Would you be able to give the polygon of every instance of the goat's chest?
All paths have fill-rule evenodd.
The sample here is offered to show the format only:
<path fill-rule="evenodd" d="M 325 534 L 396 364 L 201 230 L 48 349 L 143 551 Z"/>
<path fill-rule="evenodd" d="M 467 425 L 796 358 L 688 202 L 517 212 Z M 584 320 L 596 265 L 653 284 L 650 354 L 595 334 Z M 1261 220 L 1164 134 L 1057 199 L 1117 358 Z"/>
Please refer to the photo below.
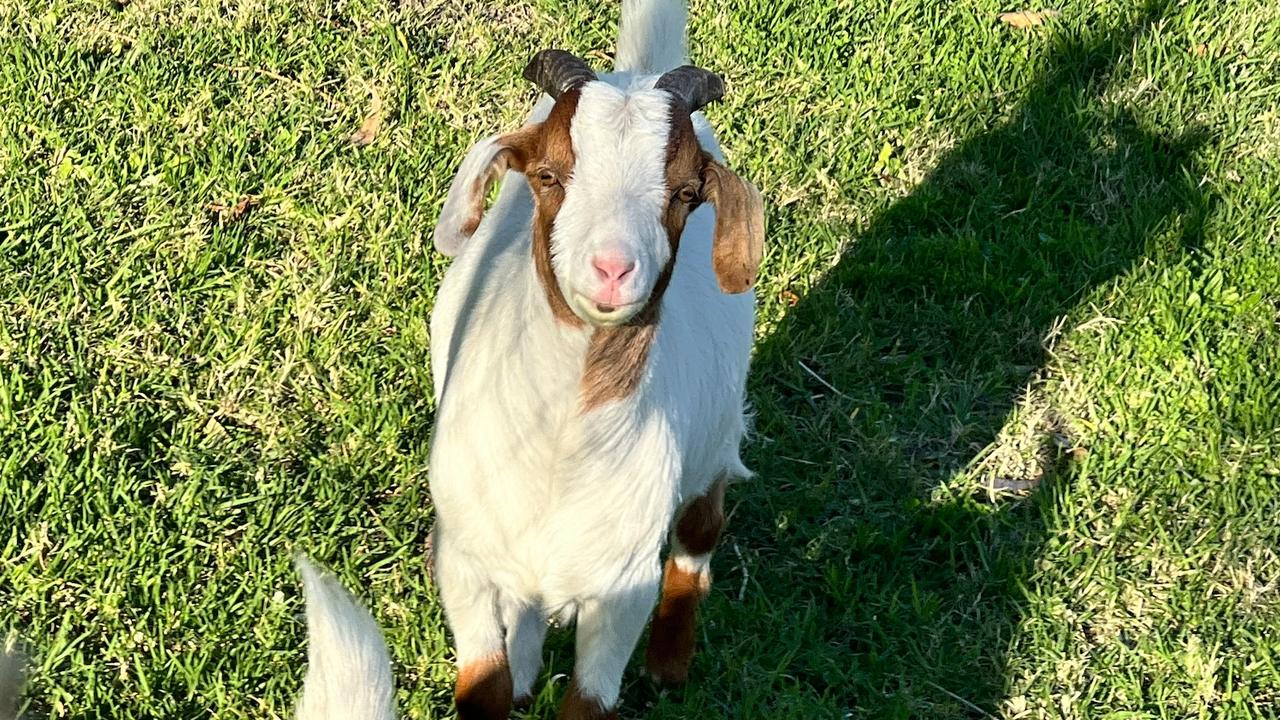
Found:
<path fill-rule="evenodd" d="M 581 358 L 494 347 L 485 353 L 461 352 L 452 365 L 437 417 L 430 467 L 431 490 L 440 520 L 481 555 L 519 560 L 519 565 L 537 567 L 587 553 L 596 561 L 612 552 L 629 553 L 644 545 L 656 551 L 672 515 L 679 491 L 681 452 L 667 416 L 658 407 L 639 398 L 583 414 L 580 397 Z"/>

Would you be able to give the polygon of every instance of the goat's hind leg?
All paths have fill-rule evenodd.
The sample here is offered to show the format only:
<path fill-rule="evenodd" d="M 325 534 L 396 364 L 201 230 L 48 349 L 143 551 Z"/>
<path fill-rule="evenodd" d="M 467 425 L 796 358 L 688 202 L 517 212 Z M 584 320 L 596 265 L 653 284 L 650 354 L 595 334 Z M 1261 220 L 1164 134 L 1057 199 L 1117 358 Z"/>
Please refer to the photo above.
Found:
<path fill-rule="evenodd" d="M 504 635 L 499 610 L 497 590 L 476 572 L 469 559 L 451 552 L 445 537 L 436 536 L 435 577 L 456 648 L 458 676 L 455 686 L 454 699 L 460 720 L 504 720 L 510 716 L 513 696 L 512 678 L 508 662 Z"/>
<path fill-rule="evenodd" d="M 696 614 L 699 606 L 709 591 L 711 578 L 710 561 L 724 523 L 723 509 L 726 481 L 723 477 L 715 481 L 707 493 L 682 507 L 671 535 L 671 550 L 664 569 L 661 600 L 652 622 L 646 654 L 646 665 L 653 679 L 664 685 L 679 685 L 686 682 L 696 643 Z"/>

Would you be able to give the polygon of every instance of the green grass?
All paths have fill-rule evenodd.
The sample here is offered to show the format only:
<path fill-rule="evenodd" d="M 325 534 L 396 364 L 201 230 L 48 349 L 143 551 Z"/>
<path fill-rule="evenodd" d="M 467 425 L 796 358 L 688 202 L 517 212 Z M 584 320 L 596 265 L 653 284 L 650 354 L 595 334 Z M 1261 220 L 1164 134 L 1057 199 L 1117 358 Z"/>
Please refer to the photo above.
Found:
<path fill-rule="evenodd" d="M 624 715 L 657 718 L 1273 718 L 1280 691 L 1280 12 L 1272 0 L 1138 2 L 1062 0 L 1060 18 L 1027 33 L 998 25 L 996 0 L 694 0 L 694 59 L 728 77 L 728 99 L 710 110 L 733 166 L 765 191 L 771 227 L 751 388 L 757 431 L 744 456 L 759 477 L 735 487 L 691 685 L 663 694 L 633 671 L 624 689 Z M 430 252 L 429 233 L 450 174 L 470 141 L 520 121 L 534 95 L 517 73 L 532 52 L 548 46 L 611 53 L 617 7 L 584 0 L 93 2 L 3 0 L 0 20 L 0 632 L 20 632 L 37 656 L 28 714 L 78 718 L 287 718 L 303 672 L 304 624 L 289 552 L 304 549 L 358 590 L 387 630 L 406 718 L 448 717 L 451 664 L 441 613 L 423 570 L 422 547 L 432 521 L 425 472 L 432 416 L 427 319 L 445 262 Z M 572 660 L 563 634 L 551 641 L 549 680 L 530 717 L 550 717 Z M 347 145 L 377 92 L 386 120 L 369 147 Z M 208 209 L 248 196 L 257 202 L 239 218 Z"/>

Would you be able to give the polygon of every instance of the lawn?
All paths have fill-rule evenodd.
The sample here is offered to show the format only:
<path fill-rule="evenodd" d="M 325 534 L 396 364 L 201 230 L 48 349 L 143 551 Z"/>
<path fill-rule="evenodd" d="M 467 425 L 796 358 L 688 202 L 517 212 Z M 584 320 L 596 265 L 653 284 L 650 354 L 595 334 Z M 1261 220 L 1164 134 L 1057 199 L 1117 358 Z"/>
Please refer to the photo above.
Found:
<path fill-rule="evenodd" d="M 763 189 L 770 225 L 750 394 L 756 431 L 743 457 L 759 476 L 730 490 L 730 513 L 690 686 L 662 694 L 633 666 L 623 691 L 624 716 L 656 718 L 1274 718 L 1280 698 L 1280 5 L 1271 0 L 1060 0 L 1061 14 L 1030 30 L 999 23 L 997 0 L 694 0 L 692 57 L 728 78 L 727 101 L 710 108 L 732 166 Z M 470 141 L 520 122 L 535 97 L 518 72 L 534 50 L 564 46 L 608 66 L 618 5 L 590 0 L 186 0 L 0 0 L 0 635 L 20 633 L 36 658 L 27 715 L 63 718 L 287 718 L 301 682 L 306 634 L 290 553 L 302 549 L 337 572 L 386 628 L 406 718 L 448 717 L 452 668 L 441 612 L 423 568 L 423 547 L 432 519 L 425 479 L 433 411 L 427 321 L 446 261 L 432 253 L 429 234 L 452 171 Z M 529 717 L 551 717 L 572 661 L 565 634 L 552 637 L 545 687 Z"/>

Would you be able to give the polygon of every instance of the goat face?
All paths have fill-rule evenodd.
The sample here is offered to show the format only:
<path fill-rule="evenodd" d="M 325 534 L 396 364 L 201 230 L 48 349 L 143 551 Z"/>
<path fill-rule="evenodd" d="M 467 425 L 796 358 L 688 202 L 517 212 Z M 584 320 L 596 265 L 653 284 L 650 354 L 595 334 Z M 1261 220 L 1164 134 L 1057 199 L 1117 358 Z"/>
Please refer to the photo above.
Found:
<path fill-rule="evenodd" d="M 762 250 L 763 208 L 758 192 L 700 149 L 689 115 L 707 99 L 686 84 L 664 83 L 668 76 L 693 72 L 720 79 L 690 67 L 661 76 L 653 89 L 624 91 L 597 79 L 581 60 L 560 52 L 547 70 L 549 52 L 540 54 L 525 72 L 557 99 L 546 120 L 481 142 L 470 152 L 452 186 L 435 237 L 437 249 L 452 255 L 480 223 L 488 187 L 508 168 L 525 174 L 534 198 L 533 260 L 555 317 L 572 324 L 611 326 L 653 318 L 670 276 L 688 213 L 705 201 L 714 203 L 717 213 L 713 260 L 720 287 L 726 292 L 743 292 L 752 286 Z"/>
<path fill-rule="evenodd" d="M 626 93 L 599 81 L 562 95 L 542 129 L 538 151 L 529 158 L 525 171 L 536 199 L 535 252 L 548 252 L 556 288 L 577 317 L 593 325 L 614 325 L 627 322 L 647 307 L 655 307 L 669 278 L 686 216 L 700 200 L 701 153 L 687 116 L 672 112 L 672 100 L 665 92 L 652 90 Z M 536 235 L 549 233 L 549 242 L 540 247 Z"/>

